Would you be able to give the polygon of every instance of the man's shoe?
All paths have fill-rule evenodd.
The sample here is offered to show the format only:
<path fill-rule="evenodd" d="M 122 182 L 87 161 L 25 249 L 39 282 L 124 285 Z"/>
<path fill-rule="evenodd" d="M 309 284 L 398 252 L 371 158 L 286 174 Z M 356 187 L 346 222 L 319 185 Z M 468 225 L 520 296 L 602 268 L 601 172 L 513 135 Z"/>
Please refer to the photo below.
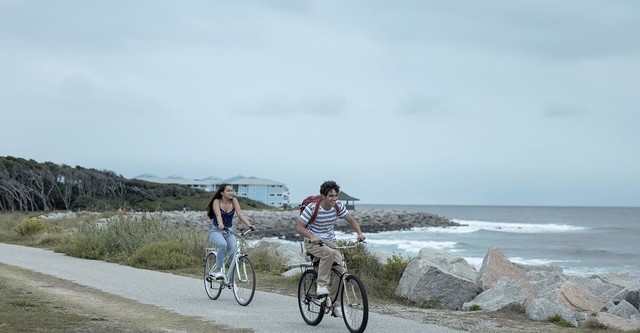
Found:
<path fill-rule="evenodd" d="M 332 311 L 334 317 L 343 318 L 343 315 L 341 309 L 339 305 L 335 305 Z"/>
<path fill-rule="evenodd" d="M 328 295 L 329 293 L 329 291 L 326 285 L 318 285 L 317 287 L 316 294 L 317 296 Z"/>

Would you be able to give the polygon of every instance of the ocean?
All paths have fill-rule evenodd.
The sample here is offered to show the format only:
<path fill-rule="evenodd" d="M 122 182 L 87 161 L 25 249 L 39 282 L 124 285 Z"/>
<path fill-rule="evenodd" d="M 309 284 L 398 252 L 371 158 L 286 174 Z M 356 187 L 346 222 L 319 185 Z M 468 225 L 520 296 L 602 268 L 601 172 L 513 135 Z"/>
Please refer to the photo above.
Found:
<path fill-rule="evenodd" d="M 356 205 L 355 216 L 359 210 L 386 210 L 426 212 L 442 216 L 466 226 L 447 228 L 415 228 L 411 230 L 367 233 L 367 247 L 388 255 L 401 255 L 405 258 L 415 256 L 421 248 L 428 247 L 450 252 L 465 259 L 478 270 L 489 248 L 494 245 L 500 248 L 510 261 L 530 265 L 550 265 L 562 267 L 565 274 L 580 276 L 627 273 L 631 277 L 640 279 L 640 207 L 558 207 L 508 206 L 402 205 L 361 205 Z M 338 238 L 353 238 L 353 235 L 338 234 Z"/>

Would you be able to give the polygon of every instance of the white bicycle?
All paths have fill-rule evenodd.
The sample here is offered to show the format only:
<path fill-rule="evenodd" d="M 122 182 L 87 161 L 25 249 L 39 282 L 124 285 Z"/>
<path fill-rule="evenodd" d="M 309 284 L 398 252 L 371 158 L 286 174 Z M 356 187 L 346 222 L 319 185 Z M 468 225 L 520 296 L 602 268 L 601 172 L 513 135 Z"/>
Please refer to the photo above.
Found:
<path fill-rule="evenodd" d="M 244 249 L 247 243 L 244 236 L 253 230 L 252 229 L 239 233 L 229 228 L 225 228 L 225 231 L 235 234 L 237 239 L 237 245 L 235 251 L 230 251 L 226 254 L 223 266 L 221 270 L 225 277 L 217 280 L 213 275 L 213 270 L 216 264 L 217 248 L 207 248 L 204 259 L 204 284 L 207 295 L 210 299 L 215 300 L 219 297 L 224 288 L 232 289 L 236 300 L 241 306 L 246 306 L 251 302 L 254 296 L 256 287 L 256 283 L 254 267 Z"/>

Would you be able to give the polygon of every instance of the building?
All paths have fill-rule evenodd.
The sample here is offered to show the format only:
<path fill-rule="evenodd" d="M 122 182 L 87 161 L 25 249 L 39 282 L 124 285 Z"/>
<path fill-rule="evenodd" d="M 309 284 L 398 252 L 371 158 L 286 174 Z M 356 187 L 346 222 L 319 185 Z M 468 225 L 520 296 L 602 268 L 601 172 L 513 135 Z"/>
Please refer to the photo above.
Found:
<path fill-rule="evenodd" d="M 220 184 L 221 178 L 211 177 L 206 178 L 202 179 L 192 179 L 186 178 L 179 176 L 170 176 L 165 178 L 161 177 L 151 174 L 144 174 L 133 178 L 136 179 L 154 183 L 166 184 L 170 184 L 181 185 L 199 189 L 209 192 L 214 192 L 217 188 L 217 184 Z"/>
<path fill-rule="evenodd" d="M 285 184 L 274 181 L 269 179 L 252 177 L 237 176 L 221 181 L 220 184 L 227 183 L 233 186 L 237 196 L 244 197 L 275 207 L 289 207 L 289 198 L 290 194 L 288 189 Z"/>
<path fill-rule="evenodd" d="M 253 177 L 238 176 L 226 179 L 222 179 L 217 177 L 210 177 L 202 179 L 191 179 L 178 176 L 170 176 L 165 178 L 150 174 L 145 174 L 134 178 L 140 180 L 156 183 L 181 185 L 199 189 L 209 192 L 214 192 L 222 184 L 229 184 L 233 186 L 235 192 L 238 197 L 244 197 L 275 207 L 289 207 L 290 204 L 289 199 L 290 195 L 289 190 L 285 184 L 268 179 Z"/>

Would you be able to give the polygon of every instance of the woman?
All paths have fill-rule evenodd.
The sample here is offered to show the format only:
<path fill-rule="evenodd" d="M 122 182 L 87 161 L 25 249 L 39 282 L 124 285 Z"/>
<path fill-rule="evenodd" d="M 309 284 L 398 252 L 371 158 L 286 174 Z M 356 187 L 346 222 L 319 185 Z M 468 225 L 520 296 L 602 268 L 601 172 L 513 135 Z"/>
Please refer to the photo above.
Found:
<path fill-rule="evenodd" d="M 222 184 L 216 192 L 207 207 L 207 212 L 210 219 L 212 219 L 212 226 L 209 235 L 210 241 L 215 245 L 217 249 L 216 265 L 212 274 L 216 279 L 220 279 L 225 276 L 221 271 L 227 251 L 235 251 L 236 247 L 236 238 L 234 234 L 223 229 L 227 228 L 231 228 L 234 215 L 236 212 L 240 220 L 249 228 L 254 229 L 254 227 L 243 214 L 238 201 L 235 197 L 234 188 L 229 184 Z"/>

